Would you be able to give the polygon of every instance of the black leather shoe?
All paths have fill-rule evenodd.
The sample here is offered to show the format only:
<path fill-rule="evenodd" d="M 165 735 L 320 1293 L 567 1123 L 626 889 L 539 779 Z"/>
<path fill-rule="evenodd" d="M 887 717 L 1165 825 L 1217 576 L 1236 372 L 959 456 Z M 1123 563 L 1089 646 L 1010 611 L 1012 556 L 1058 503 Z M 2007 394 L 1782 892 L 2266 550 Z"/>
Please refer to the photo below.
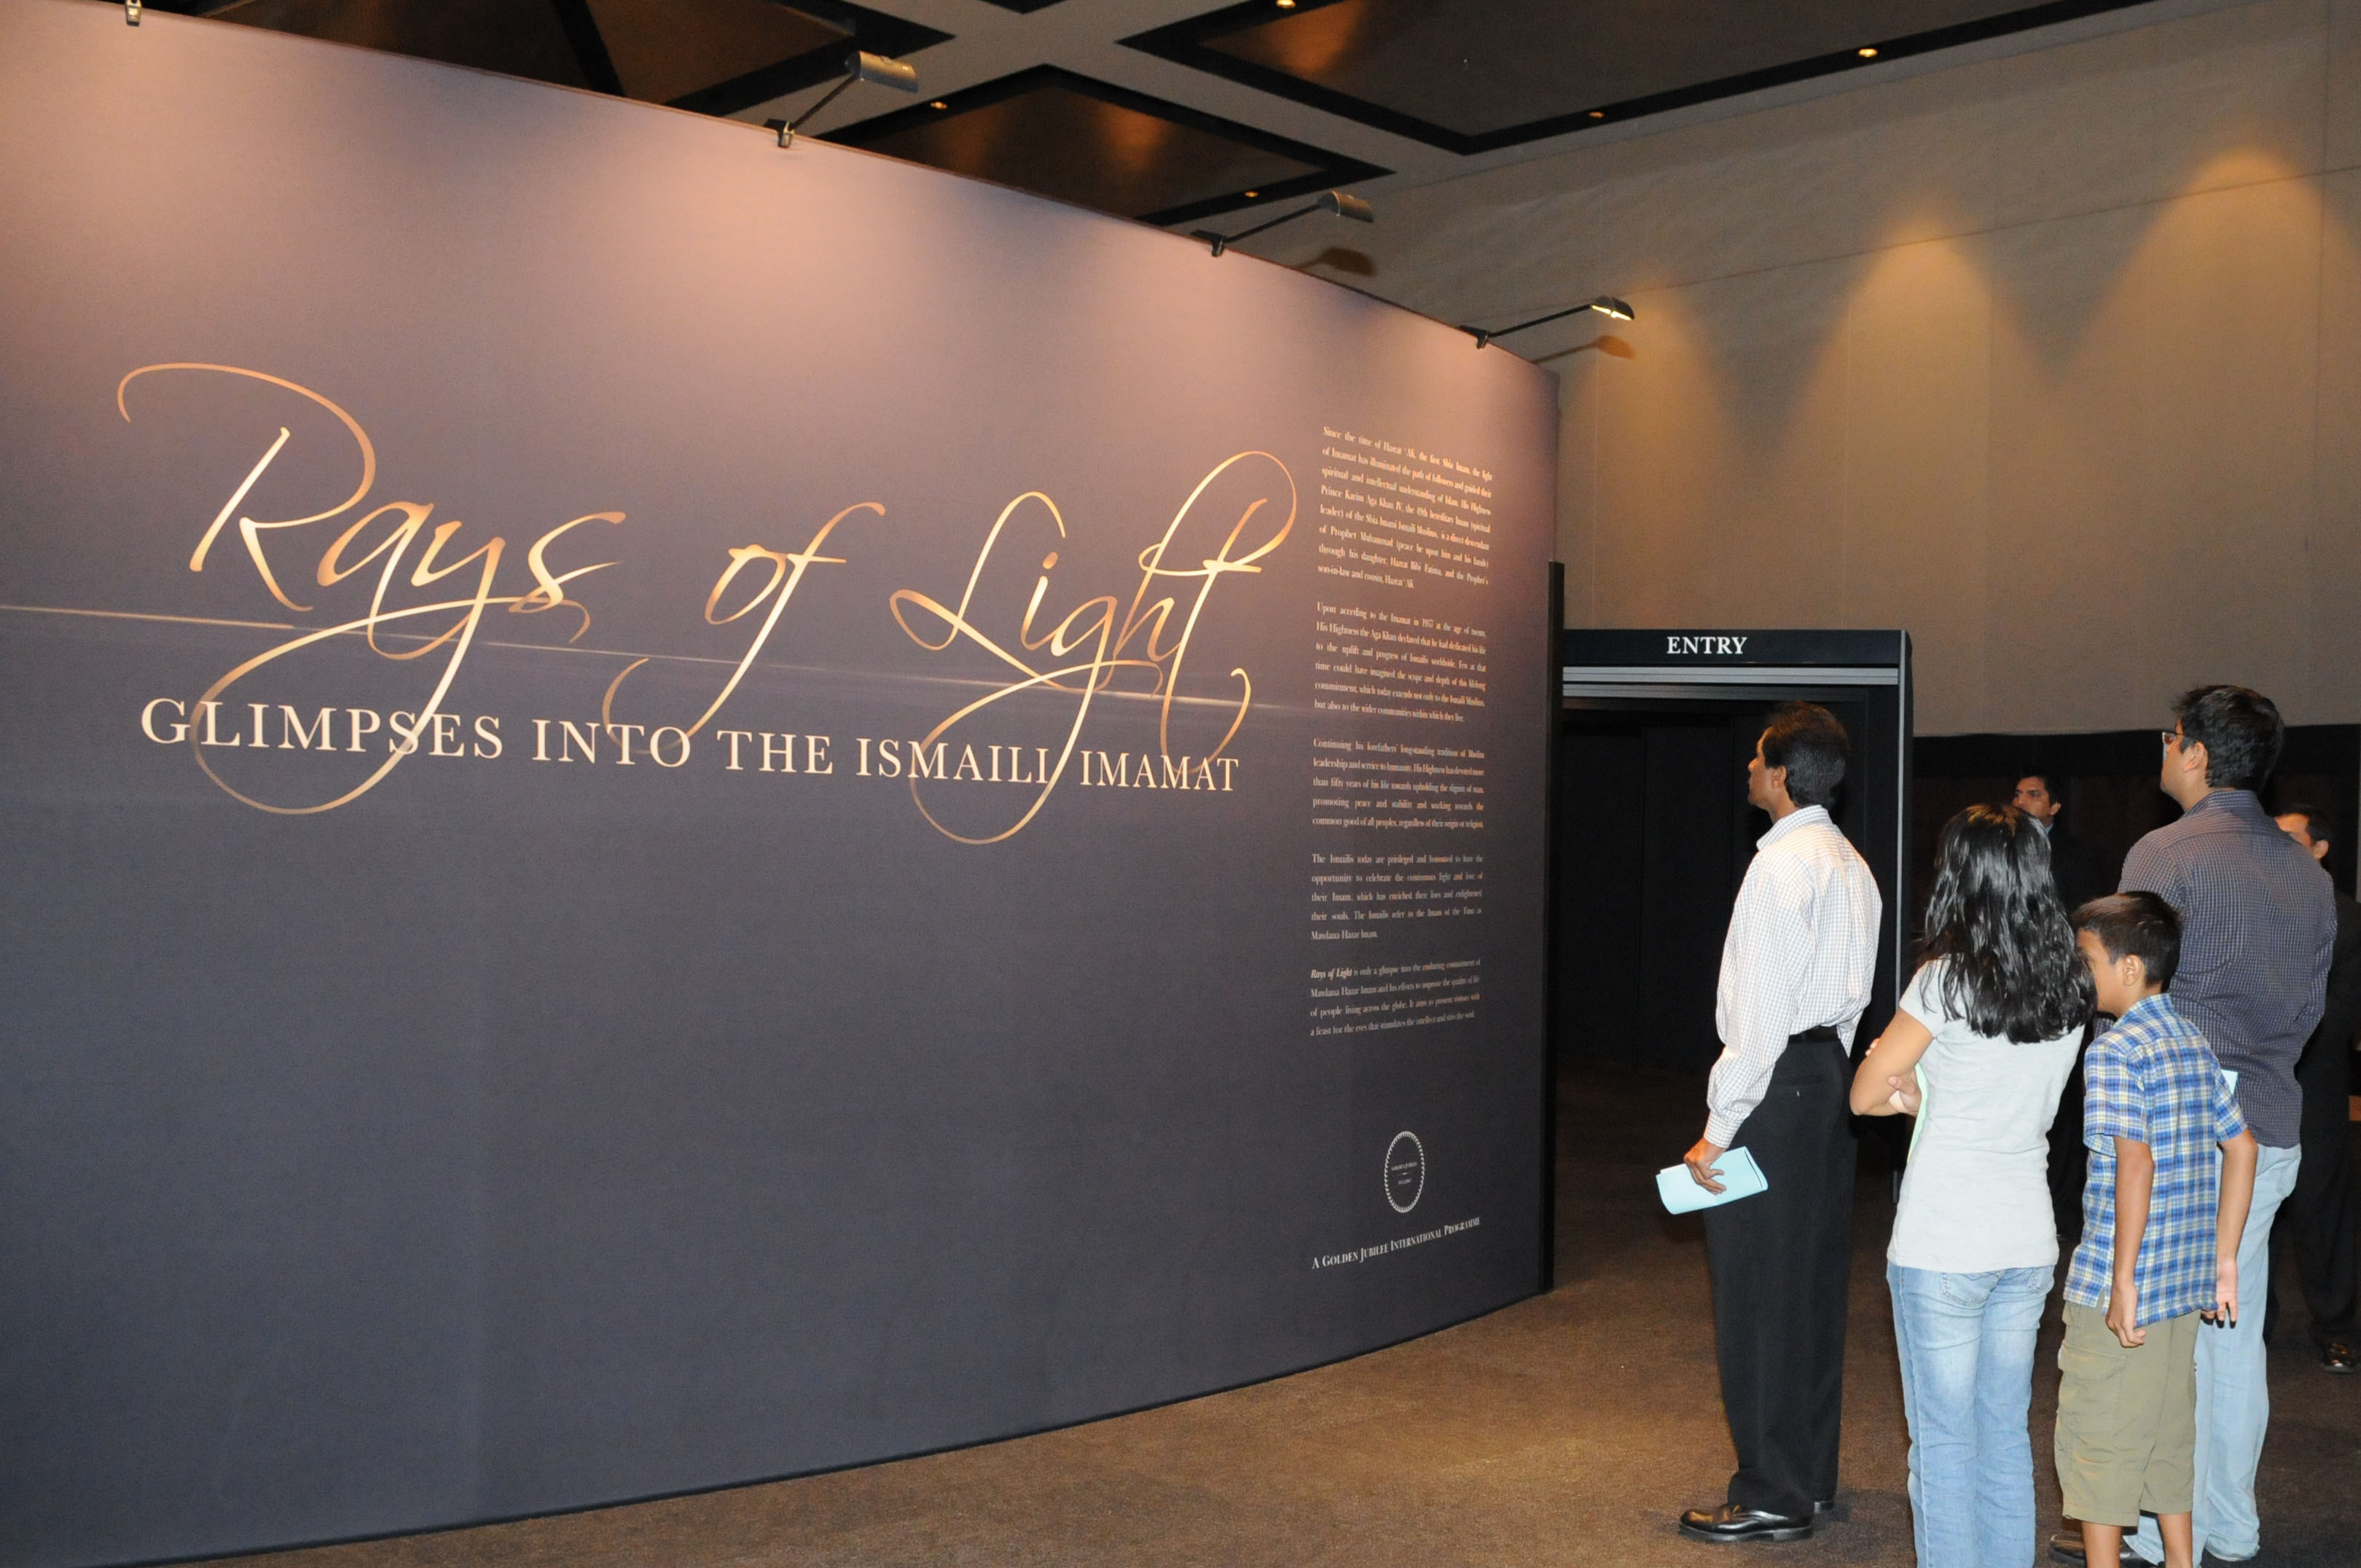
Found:
<path fill-rule="evenodd" d="M 2356 1359 L 2356 1347 L 2345 1343 L 2334 1343 L 2325 1347 L 2322 1359 L 2323 1369 L 2333 1374 L 2352 1375 L 2361 1370 L 2361 1359 Z"/>
<path fill-rule="evenodd" d="M 1806 1539 L 1813 1533 L 1814 1522 L 1811 1518 L 1781 1515 L 1727 1503 L 1712 1510 L 1688 1510 L 1680 1517 L 1679 1533 L 1692 1539 L 1715 1542 L 1785 1541 Z"/>
<path fill-rule="evenodd" d="M 1836 1498 L 1832 1497 L 1825 1499 L 1816 1499 L 1813 1504 L 1812 1513 L 1816 1523 L 1832 1522 L 1845 1518 Z"/>

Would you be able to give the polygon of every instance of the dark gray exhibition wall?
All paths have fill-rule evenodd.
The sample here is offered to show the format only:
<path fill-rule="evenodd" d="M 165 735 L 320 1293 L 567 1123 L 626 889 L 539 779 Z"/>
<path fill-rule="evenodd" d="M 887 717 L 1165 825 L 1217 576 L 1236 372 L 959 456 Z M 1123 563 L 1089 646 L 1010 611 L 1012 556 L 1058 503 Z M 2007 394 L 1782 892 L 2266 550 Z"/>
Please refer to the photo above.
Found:
<path fill-rule="evenodd" d="M 1548 376 L 1447 328 L 1253 258 L 871 155 L 682 114 L 240 27 L 66 0 L 0 0 L 0 1563 L 119 1563 L 480 1520 L 807 1472 L 1068 1423 L 1345 1357 L 1502 1305 L 1537 1288 L 1542 1176 L 1542 793 L 1551 704 L 1545 598 L 1554 413 Z"/>

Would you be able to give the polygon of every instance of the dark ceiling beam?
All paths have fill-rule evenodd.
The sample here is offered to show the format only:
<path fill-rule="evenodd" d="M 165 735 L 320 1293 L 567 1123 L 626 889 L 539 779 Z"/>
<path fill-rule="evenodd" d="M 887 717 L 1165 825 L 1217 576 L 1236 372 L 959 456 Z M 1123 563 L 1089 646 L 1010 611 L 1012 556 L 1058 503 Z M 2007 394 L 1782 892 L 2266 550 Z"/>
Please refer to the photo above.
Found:
<path fill-rule="evenodd" d="M 552 0 L 554 10 L 587 84 L 595 91 L 620 97 L 627 94 L 587 0 Z"/>

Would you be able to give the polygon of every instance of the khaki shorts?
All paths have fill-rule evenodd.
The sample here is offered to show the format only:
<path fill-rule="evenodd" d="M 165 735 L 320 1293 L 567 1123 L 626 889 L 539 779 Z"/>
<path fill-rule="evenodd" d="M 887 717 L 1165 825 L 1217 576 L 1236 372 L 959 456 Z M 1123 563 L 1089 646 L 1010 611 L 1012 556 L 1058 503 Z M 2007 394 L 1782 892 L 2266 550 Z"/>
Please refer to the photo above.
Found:
<path fill-rule="evenodd" d="M 2103 1310 L 2066 1303 L 2066 1330 L 2058 1362 L 2061 1375 L 2054 1452 L 2068 1518 L 2135 1529 L 2143 1511 L 2164 1517 L 2192 1512 L 2195 1429 L 2195 1350 L 2201 1320 L 2195 1311 L 2147 1325 L 2144 1344 L 2126 1350 L 2106 1327 Z"/>

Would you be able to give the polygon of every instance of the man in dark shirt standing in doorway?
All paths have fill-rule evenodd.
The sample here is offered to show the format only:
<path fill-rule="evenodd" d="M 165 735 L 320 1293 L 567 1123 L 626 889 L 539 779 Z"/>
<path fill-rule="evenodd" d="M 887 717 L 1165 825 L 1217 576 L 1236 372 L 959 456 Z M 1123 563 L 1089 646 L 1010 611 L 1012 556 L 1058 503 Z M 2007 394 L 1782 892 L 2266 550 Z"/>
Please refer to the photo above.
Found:
<path fill-rule="evenodd" d="M 2125 859 L 2121 890 L 2156 892 L 2175 907 L 2183 922 L 2181 961 L 2169 989 L 2175 1007 L 2203 1032 L 2223 1069 L 2235 1072 L 2238 1106 L 2261 1146 L 2253 1199 L 2235 1267 L 2253 1291 L 2265 1280 L 2272 1220 L 2295 1184 L 2300 1160 L 2301 1095 L 2294 1069 L 2321 1014 L 2336 927 L 2331 884 L 2318 864 L 2264 813 L 2256 794 L 2278 761 L 2285 729 L 2275 704 L 2243 686 L 2213 685 L 2188 691 L 2175 705 L 2176 724 L 2164 732 L 2160 787 L 2184 808 L 2182 817 L 2143 837 Z M 2231 1562 L 2252 1558 L 2260 1547 L 2253 1486 L 2269 1416 L 2261 1313 L 2248 1310 L 2229 1327 L 2208 1330 L 2199 1340 L 2193 1551 Z M 2125 1547 L 2146 1563 L 2163 1562 L 2163 1541 L 2151 1517 Z"/>
<path fill-rule="evenodd" d="M 2115 880 L 2096 847 L 2085 842 L 2059 819 L 2064 808 L 2056 779 L 2041 771 L 2030 771 L 2018 778 L 2011 803 L 2033 820 L 2045 838 L 2050 852 L 2052 876 L 2061 902 L 2070 912 L 2084 903 L 2113 891 Z"/>
<path fill-rule="evenodd" d="M 2011 804 L 2034 822 L 2044 836 L 2050 856 L 2052 879 L 2062 905 L 2070 913 L 2086 902 L 2113 891 L 2117 878 L 2095 846 L 2086 843 L 2059 820 L 2064 808 L 2058 777 L 2038 770 L 2029 770 L 2017 778 Z M 2048 1182 L 2059 1231 L 2070 1239 L 2079 1234 L 2088 1153 L 2082 1143 L 2083 1078 L 2079 1058 L 2062 1094 L 2049 1134 Z"/>

